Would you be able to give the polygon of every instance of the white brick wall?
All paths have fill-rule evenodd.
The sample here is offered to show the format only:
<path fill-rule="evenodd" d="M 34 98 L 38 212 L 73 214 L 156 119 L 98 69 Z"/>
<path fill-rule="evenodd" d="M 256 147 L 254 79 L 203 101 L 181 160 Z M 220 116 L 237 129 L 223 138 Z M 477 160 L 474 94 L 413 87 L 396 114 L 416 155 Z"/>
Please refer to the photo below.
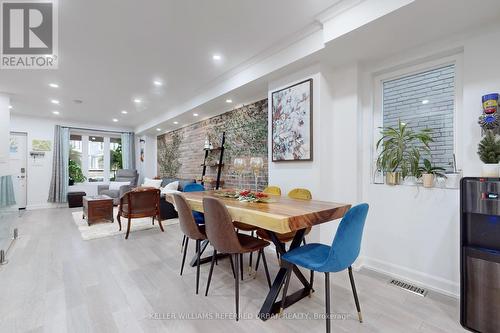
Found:
<path fill-rule="evenodd" d="M 454 144 L 453 132 L 455 87 L 455 65 L 447 66 L 392 80 L 383 82 L 383 126 L 389 126 L 396 127 L 399 119 L 407 124 L 412 128 L 416 130 L 427 128 L 432 128 L 434 141 L 431 145 L 431 159 L 433 163 L 446 169 L 451 170 L 450 162 L 453 160 Z M 428 100 L 427 104 L 421 103 Z"/>

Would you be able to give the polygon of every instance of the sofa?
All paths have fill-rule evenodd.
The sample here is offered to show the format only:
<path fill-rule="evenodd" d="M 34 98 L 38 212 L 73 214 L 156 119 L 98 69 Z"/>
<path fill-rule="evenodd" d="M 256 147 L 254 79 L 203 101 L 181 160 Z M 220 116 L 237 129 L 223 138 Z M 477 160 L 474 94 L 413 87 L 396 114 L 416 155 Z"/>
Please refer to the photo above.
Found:
<path fill-rule="evenodd" d="M 114 205 L 119 205 L 120 199 L 124 194 L 137 186 L 139 175 L 137 171 L 132 169 L 123 169 L 121 170 L 117 170 L 115 178 L 115 182 L 130 182 L 130 185 L 123 185 L 117 190 L 110 190 L 108 185 L 98 185 L 97 191 L 99 195 L 106 195 L 112 198 Z"/>
<path fill-rule="evenodd" d="M 172 204 L 165 200 L 163 195 L 160 199 L 160 215 L 162 220 L 177 218 L 178 216 L 177 212 Z M 167 178 L 162 178 L 162 182 L 161 187 L 163 187 L 170 183 L 175 181 L 179 181 L 178 190 L 182 192 L 187 184 L 196 183 L 195 179 L 189 179 Z"/>

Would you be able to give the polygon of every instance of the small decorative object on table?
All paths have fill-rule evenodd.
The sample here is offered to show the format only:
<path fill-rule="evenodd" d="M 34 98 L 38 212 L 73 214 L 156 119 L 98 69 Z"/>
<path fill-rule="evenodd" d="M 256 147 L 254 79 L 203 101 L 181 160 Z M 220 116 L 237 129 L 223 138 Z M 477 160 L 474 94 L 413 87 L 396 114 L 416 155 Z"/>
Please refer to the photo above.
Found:
<path fill-rule="evenodd" d="M 258 191 L 258 178 L 260 171 L 263 167 L 264 163 L 262 157 L 253 157 L 251 158 L 250 159 L 250 166 L 254 174 L 255 180 L 255 191 L 259 192 Z"/>
<path fill-rule="evenodd" d="M 246 163 L 245 159 L 241 158 L 235 158 L 233 162 L 233 167 L 235 170 L 238 176 L 238 189 L 242 189 L 242 176 L 244 171 L 246 167 Z"/>
<path fill-rule="evenodd" d="M 270 202 L 270 197 L 268 194 L 261 192 L 254 192 L 250 190 L 244 190 L 240 191 L 217 191 L 213 194 L 220 197 L 236 199 L 242 202 Z"/>

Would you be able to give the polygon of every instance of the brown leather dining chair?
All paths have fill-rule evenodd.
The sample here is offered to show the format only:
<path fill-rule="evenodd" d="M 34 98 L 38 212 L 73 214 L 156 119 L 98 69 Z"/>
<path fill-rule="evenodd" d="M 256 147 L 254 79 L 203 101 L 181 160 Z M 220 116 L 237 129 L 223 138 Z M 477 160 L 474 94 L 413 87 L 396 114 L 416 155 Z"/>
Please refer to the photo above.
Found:
<path fill-rule="evenodd" d="M 152 217 L 152 223 L 154 226 L 154 221 L 157 217 L 161 231 L 164 232 L 164 230 L 161 222 L 160 211 L 160 190 L 155 188 L 147 187 L 138 187 L 124 194 L 120 199 L 120 203 L 117 218 L 119 225 L 119 229 L 121 232 L 121 217 L 128 219 L 127 231 L 124 239 L 128 239 L 130 231 L 132 219 L 139 218 Z"/>
<path fill-rule="evenodd" d="M 186 237 L 183 250 L 183 254 L 180 275 L 182 275 L 185 262 L 189 239 L 196 240 L 197 265 L 196 278 L 196 294 L 198 294 L 200 273 L 200 242 L 206 239 L 205 229 L 204 225 L 198 225 L 195 221 L 192 210 L 184 197 L 180 194 L 172 194 L 174 199 L 175 207 L 177 211 L 181 230 Z"/>
<path fill-rule="evenodd" d="M 233 255 L 235 266 L 239 268 L 239 262 L 243 254 L 246 253 L 258 251 L 260 256 L 262 256 L 264 266 L 269 287 L 271 286 L 269 273 L 265 257 L 264 250 L 271 243 L 248 235 L 237 233 L 232 224 L 232 219 L 225 205 L 219 199 L 207 197 L 203 199 L 203 203 L 205 218 L 205 229 L 207 237 L 214 248 L 214 255 L 212 260 L 208 278 L 206 291 L 205 295 L 208 295 L 209 288 L 217 252 Z M 239 318 L 239 270 L 235 268 L 235 294 L 236 316 L 236 322 Z"/>

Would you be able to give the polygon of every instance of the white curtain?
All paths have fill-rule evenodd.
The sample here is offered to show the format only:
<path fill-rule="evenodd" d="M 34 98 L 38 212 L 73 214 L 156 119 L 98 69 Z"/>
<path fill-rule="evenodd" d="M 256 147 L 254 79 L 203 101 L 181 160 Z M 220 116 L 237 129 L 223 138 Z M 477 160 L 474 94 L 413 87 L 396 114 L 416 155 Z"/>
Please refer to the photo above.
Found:
<path fill-rule="evenodd" d="M 135 144 L 134 133 L 122 133 L 121 135 L 122 151 L 122 161 L 123 169 L 135 169 Z"/>
<path fill-rule="evenodd" d="M 55 127 L 54 142 L 53 161 L 52 176 L 50 185 L 48 202 L 61 203 L 67 202 L 67 197 L 69 178 L 69 172 L 68 167 L 70 146 L 69 148 L 70 133 L 69 128 L 68 128 L 57 125 Z"/>

